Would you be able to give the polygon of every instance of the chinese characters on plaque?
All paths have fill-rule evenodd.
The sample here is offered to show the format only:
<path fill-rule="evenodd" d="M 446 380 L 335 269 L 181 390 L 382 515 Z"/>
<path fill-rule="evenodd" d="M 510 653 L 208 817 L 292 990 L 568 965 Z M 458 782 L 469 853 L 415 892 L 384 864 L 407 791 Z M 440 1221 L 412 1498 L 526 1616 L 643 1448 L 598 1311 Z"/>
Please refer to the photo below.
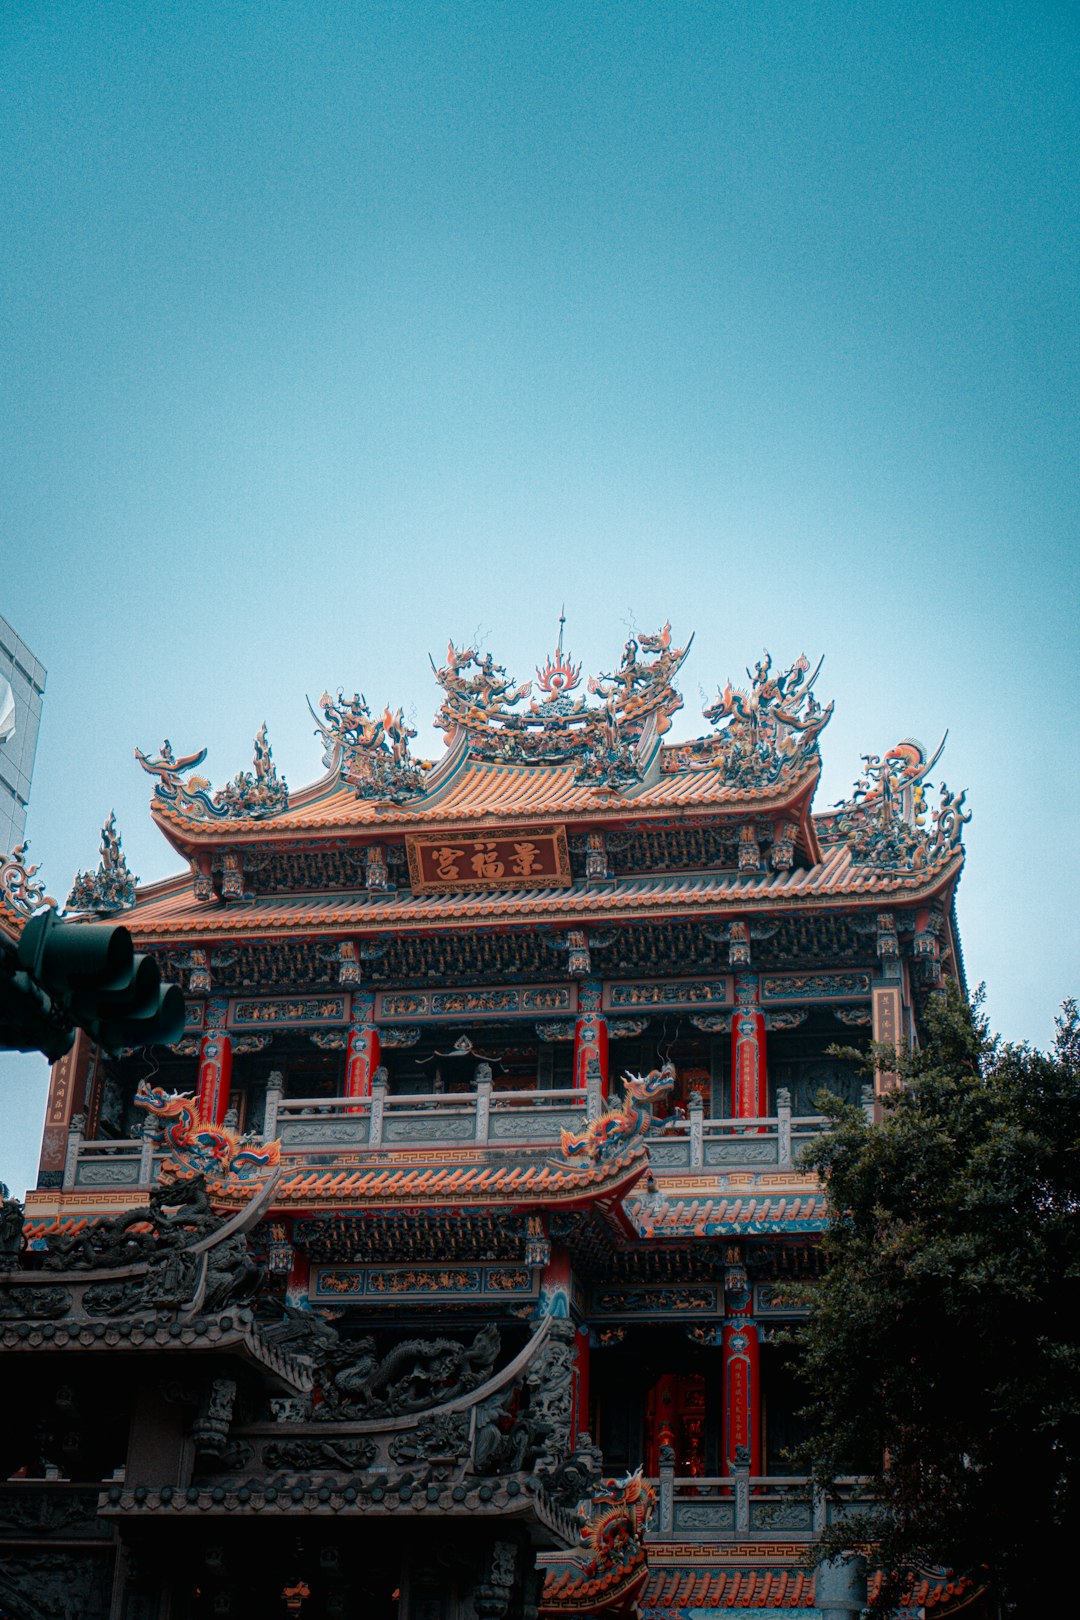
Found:
<path fill-rule="evenodd" d="M 414 892 L 429 892 L 437 890 L 514 889 L 570 885 L 571 877 L 565 828 L 560 827 L 530 828 L 486 838 L 438 836 L 411 836 L 406 839 L 411 883 Z"/>

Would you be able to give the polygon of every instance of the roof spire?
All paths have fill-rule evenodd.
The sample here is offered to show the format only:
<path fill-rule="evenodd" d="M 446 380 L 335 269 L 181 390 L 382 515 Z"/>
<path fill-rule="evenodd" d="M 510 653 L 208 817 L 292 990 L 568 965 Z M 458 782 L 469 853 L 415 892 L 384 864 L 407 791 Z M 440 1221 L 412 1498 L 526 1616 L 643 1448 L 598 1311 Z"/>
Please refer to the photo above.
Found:
<path fill-rule="evenodd" d="M 557 704 L 580 684 L 580 664 L 575 665 L 568 657 L 564 656 L 563 643 L 566 618 L 564 602 L 560 612 L 557 645 L 554 657 L 549 656 L 544 666 L 536 670 L 539 690 L 544 694 L 543 703 L 549 705 Z"/>

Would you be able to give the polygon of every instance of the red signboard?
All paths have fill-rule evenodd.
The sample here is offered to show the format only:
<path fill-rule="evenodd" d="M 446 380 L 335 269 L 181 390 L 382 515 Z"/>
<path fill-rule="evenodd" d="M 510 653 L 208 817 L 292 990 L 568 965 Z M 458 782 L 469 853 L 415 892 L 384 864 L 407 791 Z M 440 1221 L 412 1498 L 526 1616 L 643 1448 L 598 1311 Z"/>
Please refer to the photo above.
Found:
<path fill-rule="evenodd" d="M 485 838 L 442 835 L 410 836 L 406 839 L 411 885 L 414 892 L 516 889 L 570 885 L 571 877 L 565 827 L 533 827 Z"/>

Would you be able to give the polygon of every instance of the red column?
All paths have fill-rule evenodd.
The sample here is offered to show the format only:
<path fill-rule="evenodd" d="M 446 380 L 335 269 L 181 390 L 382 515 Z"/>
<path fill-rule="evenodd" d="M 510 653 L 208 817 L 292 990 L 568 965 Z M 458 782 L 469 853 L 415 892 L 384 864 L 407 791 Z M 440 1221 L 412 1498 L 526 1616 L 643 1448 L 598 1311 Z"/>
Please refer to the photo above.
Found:
<path fill-rule="evenodd" d="M 732 1021 L 732 1117 L 742 1119 L 763 1118 L 768 1113 L 765 1020 L 759 1006 L 759 982 L 756 975 L 738 975 L 736 982 L 736 1007 Z"/>
<path fill-rule="evenodd" d="M 574 1088 L 585 1089 L 590 1062 L 595 1061 L 599 1067 L 602 1083 L 602 1093 L 606 1098 L 609 1089 L 608 1072 L 608 1027 L 602 1012 L 602 987 L 599 981 L 586 981 L 580 986 L 579 1001 L 579 1012 L 574 1032 L 573 1079 Z"/>
<path fill-rule="evenodd" d="M 359 992 L 353 995 L 352 1009 L 353 1019 L 348 1038 L 344 1093 L 345 1097 L 365 1097 L 370 1095 L 372 1077 L 379 1063 L 380 1051 L 379 1033 L 374 1023 L 374 996 L 367 992 Z"/>
<path fill-rule="evenodd" d="M 310 1266 L 310 1261 L 307 1252 L 299 1248 L 294 1248 L 291 1266 L 286 1289 L 286 1299 L 288 1304 L 308 1309 Z"/>
<path fill-rule="evenodd" d="M 577 1326 L 575 1339 L 576 1369 L 574 1412 L 572 1424 L 572 1444 L 576 1444 L 577 1435 L 590 1430 L 590 1340 L 588 1327 Z"/>
<path fill-rule="evenodd" d="M 197 1093 L 197 1113 L 200 1123 L 221 1126 L 228 1108 L 230 1096 L 232 1060 L 231 1040 L 223 1031 L 213 1030 L 203 1035 L 200 1046 Z"/>
<path fill-rule="evenodd" d="M 77 1029 L 74 1043 L 70 1051 L 52 1066 L 40 1159 L 38 1185 L 42 1187 L 60 1187 L 64 1169 L 69 1127 L 72 1118 L 83 1111 L 89 1075 L 93 1061 L 94 1048 L 90 1036 Z"/>
<path fill-rule="evenodd" d="M 751 1475 L 760 1475 L 762 1466 L 761 1428 L 760 1339 L 758 1327 L 751 1316 L 752 1296 L 745 1271 L 740 1266 L 727 1269 L 725 1286 L 726 1312 L 722 1333 L 724 1424 L 723 1473 L 730 1474 L 735 1466 L 748 1466 Z"/>

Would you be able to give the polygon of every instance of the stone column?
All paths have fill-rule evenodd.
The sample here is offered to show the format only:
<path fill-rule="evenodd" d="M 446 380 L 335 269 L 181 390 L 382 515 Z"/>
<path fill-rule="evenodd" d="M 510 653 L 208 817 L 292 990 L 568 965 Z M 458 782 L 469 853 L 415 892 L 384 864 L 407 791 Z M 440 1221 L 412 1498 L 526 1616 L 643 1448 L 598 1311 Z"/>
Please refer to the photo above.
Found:
<path fill-rule="evenodd" d="M 722 1366 L 724 1414 L 723 1473 L 730 1474 L 741 1468 L 759 1476 L 762 1469 L 760 1363 L 760 1337 L 758 1327 L 752 1316 L 752 1294 L 744 1266 L 728 1265 L 725 1274 L 725 1319 L 722 1331 Z"/>
<path fill-rule="evenodd" d="M 815 1578 L 815 1606 L 828 1616 L 849 1616 L 853 1620 L 862 1613 L 867 1603 L 866 1559 L 862 1554 L 844 1553 L 837 1557 L 827 1560 L 818 1567 Z"/>
<path fill-rule="evenodd" d="M 224 1031 L 210 1030 L 203 1035 L 200 1045 L 197 1090 L 197 1115 L 200 1123 L 218 1126 L 222 1125 L 229 1106 L 231 1082 L 232 1054 L 230 1037 Z"/>
<path fill-rule="evenodd" d="M 370 1095 L 372 1078 L 379 1065 L 380 1051 L 379 1033 L 374 1021 L 374 996 L 370 991 L 355 992 L 352 999 L 352 1024 L 348 1036 L 344 1091 L 345 1097 L 365 1097 Z"/>
<path fill-rule="evenodd" d="M 602 1095 L 606 1098 L 609 1089 L 608 1066 L 608 1026 L 602 1011 L 602 986 L 599 980 L 586 980 L 579 986 L 579 1011 L 574 1030 L 573 1081 L 575 1089 L 586 1090 L 590 1063 L 595 1063 L 600 1071 Z"/>
<path fill-rule="evenodd" d="M 765 1021 L 759 1005 L 759 980 L 757 974 L 739 974 L 735 982 L 736 1007 L 732 1017 L 732 1117 L 739 1119 L 757 1119 L 768 1114 Z"/>

